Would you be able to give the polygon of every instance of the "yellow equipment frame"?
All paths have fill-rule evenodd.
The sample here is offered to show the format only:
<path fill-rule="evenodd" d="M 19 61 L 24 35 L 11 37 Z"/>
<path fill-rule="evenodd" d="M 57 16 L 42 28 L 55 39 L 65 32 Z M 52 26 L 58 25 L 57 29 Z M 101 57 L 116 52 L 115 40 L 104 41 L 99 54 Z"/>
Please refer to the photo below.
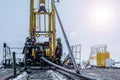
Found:
<path fill-rule="evenodd" d="M 30 0 L 30 20 L 29 25 L 30 23 L 29 29 L 30 39 L 32 40 L 33 44 L 34 44 L 38 43 L 36 42 L 36 38 L 40 37 L 38 38 L 40 38 L 41 35 L 46 37 L 49 38 L 49 42 L 48 40 L 49 44 L 49 50 L 47 50 L 47 53 L 49 57 L 54 58 L 55 58 L 56 43 L 56 33 L 55 18 L 55 9 L 53 4 L 52 3 L 51 1 L 51 11 L 47 12 L 49 11 L 45 12 L 41 12 L 33 10 L 36 8 L 34 8 L 35 4 L 34 6 L 35 1 L 34 0 Z M 38 31 L 36 27 L 37 27 L 37 22 L 36 24 L 37 19 L 36 16 L 38 15 L 45 15 L 43 16 L 48 15 L 48 20 L 47 22 L 45 18 L 44 21 L 44 23 L 48 22 L 48 31 L 46 31 L 46 27 L 44 26 L 43 25 L 44 28 L 44 32 L 43 30 L 44 34 L 41 32 L 42 33 L 37 33 L 37 31 Z M 40 0 L 38 1 L 40 6 L 40 4 L 45 4 L 46 0 Z M 33 52 L 35 52 L 34 50 Z M 35 56 L 34 54 L 33 56 Z"/>

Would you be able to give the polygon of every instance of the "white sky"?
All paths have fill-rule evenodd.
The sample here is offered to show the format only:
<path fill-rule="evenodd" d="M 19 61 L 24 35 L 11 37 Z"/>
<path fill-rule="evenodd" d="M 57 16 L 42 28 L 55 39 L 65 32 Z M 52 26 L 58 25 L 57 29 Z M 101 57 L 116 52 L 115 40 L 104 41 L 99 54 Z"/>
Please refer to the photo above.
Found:
<path fill-rule="evenodd" d="M 69 38 L 69 40 L 71 45 L 78 44 L 82 44 L 82 60 L 87 60 L 90 52 L 90 47 L 94 45 L 101 44 L 107 44 L 108 46 L 108 51 L 110 52 L 111 56 L 111 58 L 118 60 L 119 60 L 120 56 L 120 49 L 119 51 L 120 45 L 120 14 L 120 0 L 60 0 L 62 1 L 58 4 L 56 4 L 59 13 L 64 26 L 66 32 Z M 3 42 L 7 42 L 8 44 L 9 45 L 13 47 L 22 47 L 24 44 L 25 38 L 26 38 L 28 34 L 29 24 L 29 4 L 30 0 L 0 0 L 0 44 L 0 52 L 2 55 L 2 50 Z M 99 13 L 103 14 L 103 17 L 104 17 L 108 16 L 107 18 L 102 18 L 97 16 L 99 16 Z M 58 32 L 57 31 L 58 36 L 63 37 L 59 31 Z M 57 29 L 59 30 L 59 26 L 57 22 Z M 103 13 L 99 12 L 101 10 L 103 10 Z M 109 17 L 109 18 L 110 21 L 107 20 L 108 18 Z M 62 39 L 64 45 L 64 38 L 63 40 Z M 96 16 L 98 17 L 96 19 L 95 15 Z"/>

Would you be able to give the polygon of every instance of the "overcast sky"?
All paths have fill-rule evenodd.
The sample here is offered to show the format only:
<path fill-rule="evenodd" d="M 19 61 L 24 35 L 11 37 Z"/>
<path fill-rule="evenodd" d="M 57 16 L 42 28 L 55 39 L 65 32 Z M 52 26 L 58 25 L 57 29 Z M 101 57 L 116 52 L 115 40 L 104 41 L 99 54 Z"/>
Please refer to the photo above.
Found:
<path fill-rule="evenodd" d="M 111 56 L 111 58 L 118 60 L 120 60 L 120 35 L 120 11 L 120 0 L 60 0 L 62 1 L 58 4 L 56 4 L 57 8 L 64 26 L 66 32 L 71 45 L 80 44 L 82 45 L 82 60 L 87 60 L 90 53 L 90 47 L 95 45 L 102 44 L 107 44 L 108 46 L 108 51 L 110 52 Z M 3 42 L 7 42 L 9 46 L 14 47 L 23 47 L 25 40 L 25 39 L 28 35 L 29 25 L 29 4 L 30 0 L 0 0 L 0 45 L 0 52 L 2 55 L 2 50 Z M 60 32 L 57 30 L 57 35 L 58 33 L 57 37 L 62 37 Z M 58 30 L 59 28 L 59 26 L 57 22 L 57 28 Z M 64 39 L 62 39 L 63 43 L 64 45 Z"/>

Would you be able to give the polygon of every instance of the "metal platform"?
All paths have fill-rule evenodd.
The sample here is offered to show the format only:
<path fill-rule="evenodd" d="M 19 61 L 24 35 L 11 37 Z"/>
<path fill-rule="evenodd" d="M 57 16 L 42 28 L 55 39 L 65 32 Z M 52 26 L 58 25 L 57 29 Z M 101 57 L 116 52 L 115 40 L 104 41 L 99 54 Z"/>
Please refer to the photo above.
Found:
<path fill-rule="evenodd" d="M 61 74 L 56 72 L 52 70 L 33 70 L 32 73 L 29 74 L 29 80 L 67 80 L 65 76 L 61 75 Z"/>

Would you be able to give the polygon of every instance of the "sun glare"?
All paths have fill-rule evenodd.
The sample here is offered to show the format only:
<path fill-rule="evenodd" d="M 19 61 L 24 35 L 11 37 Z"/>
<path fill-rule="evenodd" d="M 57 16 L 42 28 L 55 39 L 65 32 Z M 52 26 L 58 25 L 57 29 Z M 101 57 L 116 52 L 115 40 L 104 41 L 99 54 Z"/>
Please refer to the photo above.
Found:
<path fill-rule="evenodd" d="M 112 20 L 114 16 L 113 13 L 113 11 L 107 8 L 101 7 L 101 8 L 96 9 L 98 10 L 94 10 L 93 15 L 93 19 L 98 23 L 96 24 L 102 25 L 100 24 L 104 25 L 108 25 Z"/>
<path fill-rule="evenodd" d="M 111 9 L 104 7 L 99 7 L 101 8 L 97 8 L 97 9 L 93 11 L 93 20 L 95 23 L 94 24 L 95 26 L 93 28 L 100 31 L 108 31 L 110 29 L 111 25 L 114 20 L 114 11 Z"/>
<path fill-rule="evenodd" d="M 112 29 L 112 25 L 113 25 L 115 21 L 116 11 L 115 6 L 112 4 L 114 3 L 108 0 L 106 2 L 102 2 L 103 0 L 100 2 L 101 1 L 97 2 L 97 1 L 92 3 L 89 7 L 87 12 L 87 16 L 89 17 L 86 17 L 87 21 L 87 24 L 88 22 L 89 26 L 92 26 L 92 28 L 98 31 L 107 31 L 111 29 Z"/>

